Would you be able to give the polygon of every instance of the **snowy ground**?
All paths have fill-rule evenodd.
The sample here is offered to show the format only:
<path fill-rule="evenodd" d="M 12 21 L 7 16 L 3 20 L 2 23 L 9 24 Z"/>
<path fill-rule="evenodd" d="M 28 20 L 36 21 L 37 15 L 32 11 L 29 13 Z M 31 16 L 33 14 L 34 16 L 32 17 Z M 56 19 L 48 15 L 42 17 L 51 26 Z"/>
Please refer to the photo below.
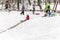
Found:
<path fill-rule="evenodd" d="M 60 38 L 60 18 L 59 20 L 60 16 L 52 17 L 41 17 L 42 14 L 44 12 L 40 12 L 41 14 L 41 15 L 33 15 L 32 12 L 30 12 L 29 13 L 32 13 L 30 15 L 30 20 L 27 21 L 23 23 L 12 29 L 2 33 L 0 33 L 0 40 L 60 40 L 59 36 Z M 20 15 L 20 12 L 16 11 L 7 12 L 5 11 L 0 11 L 0 32 L 1 32 L 12 26 L 16 24 L 22 20 L 24 20 L 26 16 L 26 14 L 28 14 L 28 13 L 27 11 L 26 13 L 25 11 L 25 15 Z"/>
<path fill-rule="evenodd" d="M 35 14 L 38 13 L 41 15 L 34 15 L 33 16 L 32 11 L 25 11 L 25 15 L 20 15 L 21 12 L 19 11 L 12 11 L 10 12 L 2 10 L 1 12 L 0 10 L 0 40 L 60 40 L 60 16 L 50 17 L 40 17 L 44 15 L 44 12 L 36 11 L 35 10 Z M 2 33 L 1 32 L 5 30 L 18 23 L 22 20 L 25 20 L 26 19 L 26 15 L 29 14 L 30 16 L 30 20 L 26 21 L 27 22 L 22 23 L 14 28 L 10 30 L 8 30 Z M 35 8 L 38 9 L 40 8 Z"/>
<path fill-rule="evenodd" d="M 6 30 L 8 28 L 20 22 L 21 20 L 25 20 L 26 19 L 26 15 L 29 14 L 30 15 L 30 19 L 36 19 L 36 18 L 41 16 L 43 13 L 44 12 L 38 12 L 41 13 L 39 16 L 33 15 L 32 12 L 27 13 L 29 12 L 25 12 L 25 15 L 20 15 L 20 12 L 16 11 L 7 12 L 5 11 L 0 11 L 0 31 Z M 35 11 L 35 13 L 36 13 L 36 12 Z"/>

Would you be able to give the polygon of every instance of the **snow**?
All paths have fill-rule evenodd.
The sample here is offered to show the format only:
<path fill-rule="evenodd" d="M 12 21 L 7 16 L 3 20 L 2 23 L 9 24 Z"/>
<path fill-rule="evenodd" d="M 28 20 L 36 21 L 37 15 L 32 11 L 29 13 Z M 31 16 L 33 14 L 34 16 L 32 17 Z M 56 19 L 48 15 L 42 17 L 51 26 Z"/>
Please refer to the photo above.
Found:
<path fill-rule="evenodd" d="M 8 40 L 9 39 L 9 40 L 56 40 L 56 39 L 59 40 L 60 38 L 59 38 L 59 35 L 60 35 L 60 22 L 59 21 L 60 21 L 59 17 L 60 18 L 60 16 L 57 16 L 57 17 L 50 17 L 50 18 L 49 17 L 39 17 L 33 20 L 33 19 L 29 20 L 17 26 L 16 28 L 10 30 L 3 33 L 2 34 L 0 34 L 0 38 L 1 40 Z M 4 37 L 2 38 L 2 37 Z M 9 38 L 7 39 L 7 38 Z M 3 39 L 4 38 L 4 39 Z"/>
<path fill-rule="evenodd" d="M 25 11 L 25 15 L 20 15 L 21 11 L 12 11 L 10 12 L 2 10 L 1 12 L 0 10 L 0 40 L 60 40 L 60 16 L 48 17 L 40 17 L 44 15 L 44 12 L 37 11 L 36 10 L 34 15 L 33 16 L 32 11 Z M 22 20 L 25 20 L 26 19 L 26 15 L 29 14 L 30 18 L 30 20 L 28 20 L 20 24 L 14 28 L 6 31 L 2 33 L 1 32 L 5 30 L 18 23 Z M 39 13 L 41 15 L 36 15 L 36 13 Z M 35 8 L 38 9 L 40 8 Z M 43 6 L 44 8 L 44 5 Z"/>
<path fill-rule="evenodd" d="M 41 15 L 35 15 L 29 14 L 30 16 L 30 20 L 26 21 L 27 22 L 22 23 L 16 27 L 10 30 L 5 31 L 7 32 L 0 33 L 0 40 L 57 40 L 55 39 L 59 40 L 60 38 L 59 37 L 60 33 L 59 35 L 60 31 L 60 21 L 59 23 L 60 19 L 59 20 L 60 16 L 50 17 L 41 17 Z M 22 18 L 24 20 L 27 14 L 23 15 L 20 15 L 20 12 L 16 11 L 6 12 L 7 11 L 2 12 L 1 10 L 0 15 L 0 32 L 7 29 L 8 28 L 12 26 L 21 21 Z M 25 11 L 25 13 L 26 13 L 26 12 Z"/>

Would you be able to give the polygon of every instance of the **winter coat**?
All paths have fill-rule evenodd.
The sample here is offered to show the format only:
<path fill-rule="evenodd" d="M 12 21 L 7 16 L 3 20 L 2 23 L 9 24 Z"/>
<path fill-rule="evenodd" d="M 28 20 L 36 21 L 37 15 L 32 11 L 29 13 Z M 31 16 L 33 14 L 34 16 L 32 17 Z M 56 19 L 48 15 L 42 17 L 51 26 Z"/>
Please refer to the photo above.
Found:
<path fill-rule="evenodd" d="M 48 3 L 46 3 L 45 8 L 45 10 L 51 10 L 50 4 Z"/>

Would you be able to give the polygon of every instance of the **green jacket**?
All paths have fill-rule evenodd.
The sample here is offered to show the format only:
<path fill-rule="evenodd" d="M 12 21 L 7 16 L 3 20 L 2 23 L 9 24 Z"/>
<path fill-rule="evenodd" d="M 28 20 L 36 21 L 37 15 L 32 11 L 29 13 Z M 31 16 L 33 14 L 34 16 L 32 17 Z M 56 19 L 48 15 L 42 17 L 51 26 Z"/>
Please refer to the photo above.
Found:
<path fill-rule="evenodd" d="M 45 8 L 45 10 L 51 10 L 50 5 L 49 3 L 46 3 Z"/>

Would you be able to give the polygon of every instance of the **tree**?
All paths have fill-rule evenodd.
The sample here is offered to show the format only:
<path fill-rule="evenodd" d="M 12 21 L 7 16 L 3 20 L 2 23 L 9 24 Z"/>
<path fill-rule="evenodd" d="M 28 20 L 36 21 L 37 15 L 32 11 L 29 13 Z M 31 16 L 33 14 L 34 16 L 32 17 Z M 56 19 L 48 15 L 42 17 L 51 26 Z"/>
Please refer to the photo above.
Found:
<path fill-rule="evenodd" d="M 60 0 L 58 0 L 59 2 L 60 5 Z"/>
<path fill-rule="evenodd" d="M 21 0 L 18 1 L 21 3 Z"/>
<path fill-rule="evenodd" d="M 28 1 L 28 2 L 31 6 L 31 1 L 29 0 Z"/>
<path fill-rule="evenodd" d="M 57 8 L 58 2 L 59 1 L 56 1 L 56 2 L 55 6 L 56 4 L 55 11 L 55 13 Z"/>
<path fill-rule="evenodd" d="M 53 9 L 55 13 L 57 8 L 58 2 L 58 0 L 54 0 L 54 4 Z"/>
<path fill-rule="evenodd" d="M 41 10 L 42 8 L 40 4 L 40 0 L 38 0 L 38 2 L 37 2 L 39 7 L 40 7 Z"/>
<path fill-rule="evenodd" d="M 52 0 L 54 1 L 53 11 L 55 8 L 56 0 Z"/>
<path fill-rule="evenodd" d="M 19 0 L 17 0 L 17 8 L 19 11 Z"/>

